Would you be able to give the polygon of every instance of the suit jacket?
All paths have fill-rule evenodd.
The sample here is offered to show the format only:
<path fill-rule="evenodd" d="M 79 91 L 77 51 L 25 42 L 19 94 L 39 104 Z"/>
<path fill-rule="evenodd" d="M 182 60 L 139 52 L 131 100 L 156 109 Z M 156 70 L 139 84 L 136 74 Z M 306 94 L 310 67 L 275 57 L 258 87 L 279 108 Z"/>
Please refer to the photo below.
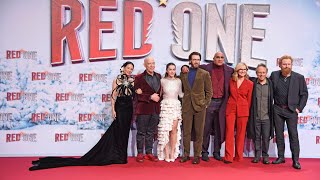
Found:
<path fill-rule="evenodd" d="M 223 65 L 224 71 L 224 96 L 222 97 L 222 101 L 219 112 L 219 121 L 221 138 L 221 142 L 224 142 L 225 138 L 225 134 L 226 114 L 226 107 L 229 95 L 229 82 L 234 71 L 233 68 L 230 67 L 225 64 Z M 209 72 L 210 74 L 210 76 L 212 76 L 213 62 L 210 63 L 205 65 L 200 65 L 200 69 L 201 68 Z M 214 130 L 213 133 L 215 133 Z M 208 108 L 207 111 L 209 110 Z M 210 78 L 211 80 L 211 77 Z"/>
<path fill-rule="evenodd" d="M 211 79 L 209 73 L 202 69 L 198 68 L 193 85 L 191 88 L 188 79 L 188 73 L 181 73 L 180 76 L 182 83 L 184 94 L 184 96 L 182 100 L 182 111 L 185 112 L 192 110 L 192 107 L 195 111 L 199 112 L 203 110 L 208 106 L 211 101 L 212 95 L 212 86 Z"/>
<path fill-rule="evenodd" d="M 244 117 L 249 116 L 249 110 L 251 105 L 253 86 L 253 82 L 247 79 L 244 79 L 244 80 L 239 88 L 237 88 L 237 82 L 231 79 L 230 82 L 230 95 L 227 103 L 226 114 L 227 115 L 231 113 L 235 113 L 237 117 Z"/>
<path fill-rule="evenodd" d="M 250 109 L 250 115 L 248 120 L 247 129 L 247 138 L 251 139 L 255 139 L 255 129 L 256 125 L 257 109 L 256 87 L 258 80 L 257 78 L 256 78 L 249 78 L 252 80 L 253 84 L 252 101 Z M 272 139 L 274 136 L 274 130 L 273 111 L 273 86 L 271 80 L 267 78 L 268 88 L 269 92 L 268 103 L 268 114 L 270 122 L 270 135 L 269 139 Z"/>
<path fill-rule="evenodd" d="M 307 102 L 308 96 L 308 91 L 306 83 L 304 76 L 298 73 L 292 71 L 291 74 L 291 78 L 289 86 L 288 95 L 288 105 L 289 109 L 293 112 L 296 112 L 296 107 L 301 113 L 304 108 Z M 273 89 L 275 93 L 277 86 L 277 85 L 279 81 L 281 70 L 272 72 L 270 78 L 273 84 Z"/>
<path fill-rule="evenodd" d="M 142 90 L 142 94 L 137 94 L 136 113 L 138 115 L 150 115 L 155 113 L 158 114 L 160 113 L 160 101 L 158 102 L 154 102 L 154 101 L 150 99 L 150 96 L 155 93 L 159 94 L 160 97 L 161 95 L 161 89 L 162 89 L 160 81 L 161 77 L 161 75 L 155 72 L 154 71 L 155 75 L 159 78 L 160 87 L 158 91 L 153 90 L 153 89 L 148 83 L 145 79 L 146 73 L 147 73 L 145 70 L 144 72 L 135 76 L 134 86 L 136 90 L 140 88 Z"/>

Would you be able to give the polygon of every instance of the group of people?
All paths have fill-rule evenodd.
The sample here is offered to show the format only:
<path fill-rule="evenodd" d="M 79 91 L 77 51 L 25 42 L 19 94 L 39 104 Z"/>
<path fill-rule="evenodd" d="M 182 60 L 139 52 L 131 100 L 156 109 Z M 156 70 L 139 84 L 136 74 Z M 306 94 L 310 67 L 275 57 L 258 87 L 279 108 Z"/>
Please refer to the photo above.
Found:
<path fill-rule="evenodd" d="M 182 66 L 179 78 L 176 74 L 176 65 L 172 63 L 167 64 L 164 78 L 155 71 L 155 61 L 151 56 L 144 59 L 145 71 L 133 78 L 131 74 L 135 65 L 129 61 L 123 64 L 121 74 L 113 81 L 112 106 L 112 113 L 114 121 L 99 141 L 90 151 L 80 158 L 70 158 L 48 157 L 33 161 L 33 165 L 29 170 L 34 170 L 66 166 L 121 164 L 127 163 L 127 149 L 130 126 L 134 108 L 135 108 L 137 131 L 137 152 L 136 161 L 141 163 L 147 160 L 155 162 L 162 160 L 173 163 L 180 154 L 180 141 L 183 137 L 183 154 L 179 162 L 183 163 L 190 160 L 190 142 L 193 141 L 194 157 L 191 163 L 199 164 L 200 160 L 209 161 L 209 153 L 210 135 L 214 136 L 213 158 L 226 164 L 243 160 L 244 142 L 246 137 L 254 140 L 255 156 L 251 162 L 258 163 L 263 156 L 262 163 L 270 164 L 268 155 L 269 141 L 274 135 L 275 129 L 278 157 L 272 164 L 285 163 L 284 154 L 284 123 L 287 124 L 294 169 L 302 169 L 299 160 L 299 143 L 297 127 L 298 115 L 302 111 L 306 104 L 308 96 L 308 92 L 304 76 L 292 71 L 292 57 L 286 55 L 279 58 L 279 66 L 281 70 L 272 72 L 270 78 L 267 78 L 268 68 L 263 64 L 259 64 L 256 69 L 257 78 L 249 78 L 247 65 L 241 62 L 236 65 L 234 69 L 225 64 L 225 58 L 223 52 L 216 52 L 211 63 L 200 66 L 201 54 L 193 51 L 189 56 L 189 66 Z M 221 145 L 225 140 L 225 155 L 223 159 L 220 154 Z M 155 136 L 157 140 L 157 156 L 152 153 Z M 133 99 L 137 100 L 133 108 Z"/>

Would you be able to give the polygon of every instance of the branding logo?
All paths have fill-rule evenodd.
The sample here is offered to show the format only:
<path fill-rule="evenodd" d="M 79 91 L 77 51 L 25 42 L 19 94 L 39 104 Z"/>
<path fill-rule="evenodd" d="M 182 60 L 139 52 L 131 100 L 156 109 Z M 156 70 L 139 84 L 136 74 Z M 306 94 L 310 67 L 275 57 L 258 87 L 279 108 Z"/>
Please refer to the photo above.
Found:
<path fill-rule="evenodd" d="M 7 50 L 6 53 L 6 59 L 22 59 L 20 58 L 26 59 L 37 60 L 37 51 L 27 51 L 22 49 L 20 50 Z"/>
<path fill-rule="evenodd" d="M 107 114 L 99 114 L 92 113 L 88 114 L 79 114 L 79 122 L 97 121 L 105 121 L 107 118 Z"/>
<path fill-rule="evenodd" d="M 51 73 L 46 71 L 44 72 L 33 72 L 31 73 L 32 79 L 32 81 L 46 80 L 55 81 L 60 81 L 61 77 L 61 73 Z"/>
<path fill-rule="evenodd" d="M 12 71 L 0 71 L 0 81 L 5 81 L 3 80 L 11 81 L 12 79 Z"/>
<path fill-rule="evenodd" d="M 21 132 L 19 133 L 14 133 L 6 134 L 6 142 L 16 142 L 20 141 L 29 142 L 37 142 L 37 134 L 35 133 L 29 133 Z"/>
<path fill-rule="evenodd" d="M 0 113 L 0 121 L 12 121 L 13 119 L 12 113 Z"/>
<path fill-rule="evenodd" d="M 88 82 L 93 81 L 98 82 L 102 82 L 106 83 L 107 81 L 107 74 L 97 74 L 93 72 L 94 73 L 80 73 L 79 76 L 79 82 Z"/>
<path fill-rule="evenodd" d="M 22 91 L 20 92 L 7 92 L 7 101 L 21 100 L 32 101 L 36 101 L 37 97 L 37 93 L 27 93 Z"/>
<path fill-rule="evenodd" d="M 69 92 L 67 93 L 56 93 L 56 101 L 74 101 L 83 102 L 84 100 L 84 94 L 82 93 L 75 93 Z"/>
<path fill-rule="evenodd" d="M 294 66 L 303 67 L 303 58 L 293 58 L 292 66 Z M 280 58 L 277 58 L 276 63 L 277 66 L 279 66 L 279 62 Z"/>
<path fill-rule="evenodd" d="M 318 86 L 320 86 L 320 78 L 316 78 L 310 77 L 309 78 L 305 78 L 306 82 L 307 85 Z"/>
<path fill-rule="evenodd" d="M 83 133 L 75 133 L 70 132 L 66 133 L 55 133 L 55 142 L 61 142 L 70 141 L 75 142 L 73 141 L 83 142 Z"/>
<path fill-rule="evenodd" d="M 110 102 L 112 97 L 112 95 L 110 94 L 102 94 L 101 98 L 102 96 L 102 102 Z"/>
<path fill-rule="evenodd" d="M 60 120 L 61 114 L 59 113 L 50 113 L 46 112 L 44 113 L 32 113 L 31 118 L 32 122 L 36 122 L 48 120 L 49 121 L 56 121 L 56 122 Z"/>
<path fill-rule="evenodd" d="M 309 123 L 313 125 L 320 125 L 320 116 L 313 116 L 307 115 L 309 116 L 299 116 L 298 119 L 298 124 L 305 124 Z"/>

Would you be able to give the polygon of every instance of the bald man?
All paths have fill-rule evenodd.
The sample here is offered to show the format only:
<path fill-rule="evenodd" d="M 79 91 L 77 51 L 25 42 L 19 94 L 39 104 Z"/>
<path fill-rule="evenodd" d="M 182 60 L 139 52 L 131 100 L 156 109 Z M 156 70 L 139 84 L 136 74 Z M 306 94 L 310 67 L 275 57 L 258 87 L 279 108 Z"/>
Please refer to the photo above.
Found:
<path fill-rule="evenodd" d="M 153 156 L 152 152 L 153 146 L 153 140 L 159 120 L 160 108 L 160 102 L 161 82 L 160 84 L 161 75 L 155 72 L 155 63 L 154 58 L 150 57 L 146 57 L 144 63 L 145 71 L 135 77 L 135 89 L 141 89 L 143 94 L 137 94 L 137 98 L 136 111 L 137 117 L 136 121 L 137 125 L 137 134 L 136 138 L 137 142 L 137 148 L 138 154 L 135 161 L 143 163 L 145 159 L 155 162 L 159 161 L 157 157 Z M 146 154 L 145 156 L 143 153 L 144 149 Z"/>
<path fill-rule="evenodd" d="M 229 95 L 229 82 L 233 72 L 233 68 L 230 67 L 225 64 L 225 57 L 222 52 L 218 52 L 214 54 L 213 61 L 206 65 L 200 65 L 200 69 L 201 68 L 209 72 L 211 77 L 212 83 L 213 94 L 210 105 L 207 107 L 206 114 L 205 124 L 203 136 L 202 153 L 202 160 L 209 162 L 208 154 L 209 154 L 208 150 L 210 142 L 210 135 L 214 133 L 214 146 L 213 155 L 214 159 L 218 160 L 222 160 L 220 153 L 221 145 L 225 139 L 225 126 L 226 120 L 225 116 L 226 106 Z"/>

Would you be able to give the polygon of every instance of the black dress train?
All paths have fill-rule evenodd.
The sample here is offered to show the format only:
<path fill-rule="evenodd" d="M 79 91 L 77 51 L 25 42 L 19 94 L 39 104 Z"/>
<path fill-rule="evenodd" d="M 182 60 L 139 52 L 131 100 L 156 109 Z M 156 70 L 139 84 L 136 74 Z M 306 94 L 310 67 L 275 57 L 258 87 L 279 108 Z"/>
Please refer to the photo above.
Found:
<path fill-rule="evenodd" d="M 129 134 L 131 123 L 132 116 L 133 112 L 133 100 L 132 93 L 127 93 L 128 91 L 133 93 L 133 86 L 123 85 L 122 84 L 117 86 L 116 90 L 117 90 L 119 95 L 116 100 L 115 104 L 116 118 L 95 146 L 88 152 L 80 158 L 49 157 L 40 158 L 36 161 L 32 161 L 33 166 L 29 168 L 30 171 L 44 169 L 61 167 L 68 166 L 87 166 L 94 165 L 99 166 L 113 164 L 127 164 L 127 150 Z"/>

